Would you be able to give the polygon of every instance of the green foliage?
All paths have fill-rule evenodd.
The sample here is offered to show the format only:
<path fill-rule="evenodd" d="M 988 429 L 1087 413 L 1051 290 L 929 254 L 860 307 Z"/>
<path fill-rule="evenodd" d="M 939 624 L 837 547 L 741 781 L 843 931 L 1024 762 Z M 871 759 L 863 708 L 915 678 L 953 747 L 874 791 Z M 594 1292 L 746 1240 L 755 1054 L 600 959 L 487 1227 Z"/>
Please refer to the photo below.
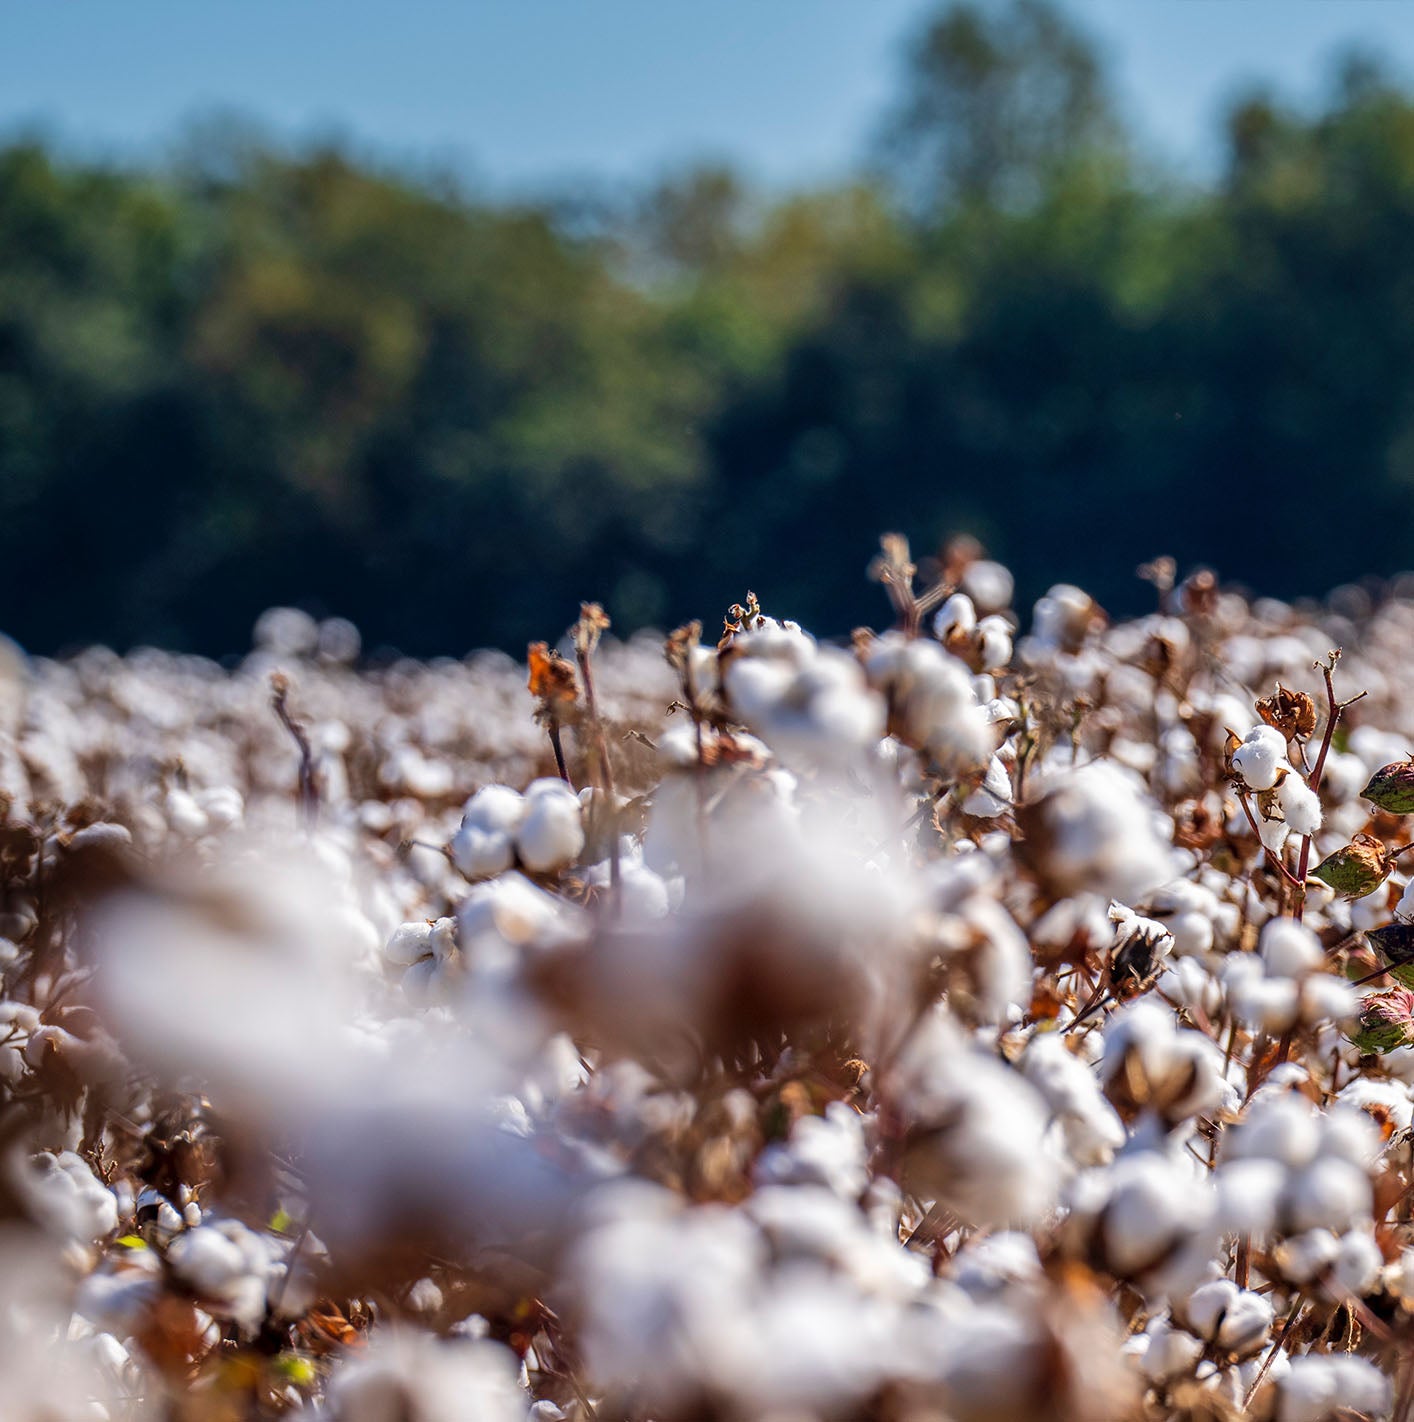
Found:
<path fill-rule="evenodd" d="M 371 169 L 332 149 L 292 154 L 209 135 L 163 171 L 109 171 L 18 142 L 0 154 L 0 623 L 36 650 L 95 639 L 238 650 L 262 606 L 288 600 L 355 618 L 371 641 L 426 653 L 555 635 L 584 595 L 602 598 L 620 628 L 723 608 L 751 582 L 772 607 L 835 632 L 860 619 L 856 581 L 881 527 L 905 526 L 920 545 L 966 526 L 1014 565 L 1025 597 L 1065 577 L 1121 610 L 1143 600 L 1133 567 L 1165 551 L 1280 595 L 1410 566 L 1414 527 L 1414 102 L 1373 67 L 1351 61 L 1325 112 L 1299 115 L 1257 95 L 1230 115 L 1227 173 L 1211 190 L 1194 190 L 1135 160 L 1090 47 L 1041 1 L 950 7 L 922 31 L 872 179 L 768 202 L 721 169 L 679 175 L 586 229 L 553 206 L 495 204 Z M 1260 532 L 1230 510 L 1254 495 L 1268 512 Z"/>

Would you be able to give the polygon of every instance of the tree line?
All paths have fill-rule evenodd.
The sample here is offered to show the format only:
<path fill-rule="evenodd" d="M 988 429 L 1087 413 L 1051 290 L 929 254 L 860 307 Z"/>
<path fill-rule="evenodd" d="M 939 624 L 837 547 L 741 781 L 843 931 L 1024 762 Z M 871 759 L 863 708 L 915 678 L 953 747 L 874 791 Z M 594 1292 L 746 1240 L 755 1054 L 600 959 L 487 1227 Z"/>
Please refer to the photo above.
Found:
<path fill-rule="evenodd" d="M 841 634 L 874 612 L 860 579 L 882 529 L 901 528 L 923 551 L 966 529 L 1013 566 L 1024 598 L 1061 579 L 1080 581 L 1117 610 L 1146 600 L 1134 567 L 1162 552 L 1279 596 L 1414 567 L 1414 97 L 1373 62 L 1349 58 L 1314 112 L 1256 92 L 1225 116 L 1222 173 L 1202 185 L 1162 168 L 1129 135 L 1093 45 L 1050 3 L 946 5 L 919 28 L 892 108 L 858 177 L 833 189 L 764 197 L 724 168 L 692 170 L 634 193 L 561 193 L 537 202 L 491 201 L 438 178 L 387 171 L 333 147 L 296 151 L 237 132 L 206 133 L 172 160 L 139 168 L 82 161 L 37 140 L 11 139 L 0 161 L 0 626 L 37 652 L 98 640 L 238 652 L 261 608 L 283 601 L 353 618 L 369 644 L 429 655 L 556 636 L 588 596 L 604 602 L 619 629 L 713 615 L 754 588 L 766 609 Z"/>

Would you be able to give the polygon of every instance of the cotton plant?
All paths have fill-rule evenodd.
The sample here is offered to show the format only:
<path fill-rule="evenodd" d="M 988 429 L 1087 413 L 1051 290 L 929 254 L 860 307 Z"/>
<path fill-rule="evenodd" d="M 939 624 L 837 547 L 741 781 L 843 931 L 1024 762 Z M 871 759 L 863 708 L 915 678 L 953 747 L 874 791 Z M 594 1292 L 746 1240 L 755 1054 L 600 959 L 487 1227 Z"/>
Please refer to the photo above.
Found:
<path fill-rule="evenodd" d="M 26 713 L 0 751 L 0 1088 L 6 1095 L 7 1305 L 24 1346 L 7 1365 L 20 1411 L 57 1416 L 225 1415 L 581 1419 L 1093 1418 L 1386 1416 L 1407 1390 L 1414 1310 L 1408 1135 L 1414 1116 L 1414 897 L 1403 864 L 1414 718 L 1399 691 L 1414 611 L 1394 597 L 1350 617 L 1245 600 L 1208 575 L 1147 564 L 1159 608 L 1121 621 L 1066 583 L 1018 612 L 1010 571 L 959 542 L 926 574 L 894 536 L 873 567 L 893 622 L 832 641 L 749 595 L 714 628 L 613 643 L 597 604 L 520 666 L 503 653 L 362 668 L 352 626 L 275 609 L 239 663 L 95 650 L 23 667 Z"/>

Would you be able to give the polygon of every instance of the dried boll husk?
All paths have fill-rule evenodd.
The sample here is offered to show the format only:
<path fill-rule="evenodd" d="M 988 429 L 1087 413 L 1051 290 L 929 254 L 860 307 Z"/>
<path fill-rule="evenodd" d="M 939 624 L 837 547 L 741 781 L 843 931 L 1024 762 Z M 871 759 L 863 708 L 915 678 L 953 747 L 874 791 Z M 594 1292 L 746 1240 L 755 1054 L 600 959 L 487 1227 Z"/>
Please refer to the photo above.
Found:
<path fill-rule="evenodd" d="M 1327 884 L 1344 898 L 1353 899 L 1363 898 L 1377 889 L 1386 881 L 1394 865 L 1381 842 L 1373 836 L 1359 833 L 1353 841 L 1326 858 L 1311 871 L 1312 876 Z"/>
<path fill-rule="evenodd" d="M 1414 813 L 1414 759 L 1385 765 L 1374 774 L 1361 792 L 1362 797 L 1386 812 L 1400 815 Z"/>
<path fill-rule="evenodd" d="M 1288 740 L 1309 738 L 1314 732 L 1316 723 L 1316 708 L 1310 694 L 1287 689 L 1278 682 L 1274 693 L 1257 701 L 1255 708 L 1263 721 L 1280 731 Z"/>

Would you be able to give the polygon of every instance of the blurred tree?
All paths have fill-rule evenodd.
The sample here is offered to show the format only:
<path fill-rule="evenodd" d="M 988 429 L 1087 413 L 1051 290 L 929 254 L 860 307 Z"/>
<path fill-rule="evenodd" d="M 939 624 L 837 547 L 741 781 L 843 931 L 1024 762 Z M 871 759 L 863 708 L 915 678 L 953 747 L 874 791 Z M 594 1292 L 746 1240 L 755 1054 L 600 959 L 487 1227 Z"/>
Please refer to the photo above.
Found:
<path fill-rule="evenodd" d="M 1050 0 L 1003 0 L 986 4 L 975 1 L 946 6 L 927 22 L 912 45 L 902 94 L 884 128 L 879 151 L 884 170 L 915 214 L 932 220 L 972 203 L 1011 208 L 1033 205 L 1056 175 L 1121 147 L 1122 135 L 1098 56 L 1090 42 Z"/>

